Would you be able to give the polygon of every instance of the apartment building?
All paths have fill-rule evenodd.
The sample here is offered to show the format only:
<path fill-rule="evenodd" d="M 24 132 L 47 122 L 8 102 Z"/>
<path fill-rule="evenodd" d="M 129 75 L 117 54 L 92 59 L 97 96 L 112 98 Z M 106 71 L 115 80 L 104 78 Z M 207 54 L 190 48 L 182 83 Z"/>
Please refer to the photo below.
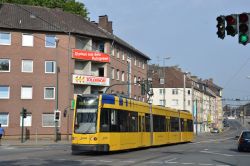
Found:
<path fill-rule="evenodd" d="M 149 78 L 152 82 L 153 95 L 152 100 L 153 104 L 182 110 L 186 110 L 192 113 L 194 118 L 194 131 L 198 133 L 199 132 L 209 132 L 211 127 L 217 127 L 222 128 L 222 88 L 213 83 L 212 79 L 206 80 L 201 79 L 196 76 L 192 76 L 191 73 L 186 73 L 181 70 L 178 66 L 170 67 L 162 67 L 155 65 L 149 65 Z"/>
<path fill-rule="evenodd" d="M 58 109 L 61 113 L 59 125 L 59 131 L 63 137 L 70 137 L 73 114 L 73 99 L 76 94 L 86 94 L 113 93 L 123 94 L 141 101 L 145 100 L 146 96 L 141 94 L 139 85 L 133 83 L 147 78 L 147 63 L 150 58 L 121 39 L 113 34 L 112 23 L 106 15 L 100 16 L 98 23 L 91 22 L 85 19 L 80 16 L 64 12 L 58 9 L 51 9 L 40 7 L 10 4 L 2 4 L 0 10 L 0 100 L 0 121 L 6 132 L 6 136 L 19 139 L 21 131 L 21 113 L 22 108 L 26 108 L 28 112 L 27 118 L 25 118 L 24 125 L 31 137 L 53 137 L 55 124 L 54 119 L 54 111 Z M 116 86 L 113 84 L 127 84 Z"/>

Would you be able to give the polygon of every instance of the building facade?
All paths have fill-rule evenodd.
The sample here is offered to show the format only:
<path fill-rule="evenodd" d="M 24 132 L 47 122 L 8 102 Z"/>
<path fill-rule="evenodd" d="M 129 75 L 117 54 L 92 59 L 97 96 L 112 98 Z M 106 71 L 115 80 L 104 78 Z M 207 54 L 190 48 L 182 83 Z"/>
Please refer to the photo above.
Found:
<path fill-rule="evenodd" d="M 24 124 L 26 131 L 30 137 L 49 137 L 53 136 L 55 130 L 54 111 L 58 110 L 61 112 L 59 124 L 59 131 L 63 137 L 69 138 L 71 131 L 73 112 L 73 100 L 75 95 L 80 94 L 89 94 L 114 93 L 123 94 L 141 101 L 145 100 L 146 96 L 140 93 L 138 84 L 133 84 L 138 81 L 146 79 L 147 75 L 147 62 L 150 58 L 113 34 L 112 24 L 106 15 L 99 17 L 99 23 L 90 22 L 80 16 L 64 12 L 60 10 L 47 8 L 30 6 L 9 4 L 2 4 L 0 11 L 0 101 L 1 108 L 0 111 L 0 121 L 6 132 L 6 136 L 16 138 L 20 138 L 21 128 L 21 116 L 20 112 L 24 108 L 28 110 L 27 118 L 24 119 Z"/>
<path fill-rule="evenodd" d="M 205 132 L 209 132 L 212 127 L 222 128 L 222 102 L 221 98 L 222 88 L 214 84 L 212 80 L 202 80 L 195 76 L 191 76 L 191 74 L 183 72 L 179 67 L 160 67 L 156 65 L 149 65 L 149 80 L 152 81 L 152 88 L 154 94 L 152 98 L 153 104 L 162 106 L 169 107 L 181 110 L 186 110 L 193 114 L 194 122 L 194 130 L 196 133 Z"/>

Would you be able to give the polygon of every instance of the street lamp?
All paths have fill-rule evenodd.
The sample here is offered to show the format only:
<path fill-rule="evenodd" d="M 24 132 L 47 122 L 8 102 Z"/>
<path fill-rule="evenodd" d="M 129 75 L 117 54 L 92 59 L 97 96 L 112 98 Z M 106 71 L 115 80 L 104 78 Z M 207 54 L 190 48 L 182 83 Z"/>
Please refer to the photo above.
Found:
<path fill-rule="evenodd" d="M 164 108 L 166 105 L 166 71 L 165 60 L 168 60 L 172 57 L 165 57 L 164 59 L 163 57 L 163 62 L 164 74 L 163 72 L 164 76 L 163 74 L 164 82 L 164 89 L 163 94 L 164 92 L 163 97 Z"/>

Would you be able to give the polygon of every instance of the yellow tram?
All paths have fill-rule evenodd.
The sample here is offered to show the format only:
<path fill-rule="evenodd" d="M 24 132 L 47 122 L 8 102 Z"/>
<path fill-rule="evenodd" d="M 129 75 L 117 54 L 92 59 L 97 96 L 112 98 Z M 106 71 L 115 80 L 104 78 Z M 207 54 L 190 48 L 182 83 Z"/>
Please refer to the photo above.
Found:
<path fill-rule="evenodd" d="M 193 140 L 193 123 L 192 114 L 186 111 L 182 111 L 164 107 L 151 105 L 146 103 L 122 97 L 120 97 L 113 95 L 103 94 L 101 95 L 77 95 L 74 115 L 72 137 L 72 152 L 97 151 L 114 151 L 137 148 L 185 142 L 189 142 Z"/>

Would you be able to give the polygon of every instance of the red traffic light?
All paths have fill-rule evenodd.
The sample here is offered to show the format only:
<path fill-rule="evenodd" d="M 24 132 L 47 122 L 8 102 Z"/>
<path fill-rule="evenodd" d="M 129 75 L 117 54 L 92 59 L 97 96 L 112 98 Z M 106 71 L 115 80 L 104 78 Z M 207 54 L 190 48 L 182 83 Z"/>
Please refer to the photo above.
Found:
<path fill-rule="evenodd" d="M 231 15 L 227 16 L 225 17 L 227 18 L 225 18 L 227 22 L 228 25 L 231 25 L 236 24 L 236 19 Z"/>
<path fill-rule="evenodd" d="M 249 19 L 247 14 L 245 13 L 243 13 L 239 15 L 239 22 L 242 23 L 246 23 Z"/>

